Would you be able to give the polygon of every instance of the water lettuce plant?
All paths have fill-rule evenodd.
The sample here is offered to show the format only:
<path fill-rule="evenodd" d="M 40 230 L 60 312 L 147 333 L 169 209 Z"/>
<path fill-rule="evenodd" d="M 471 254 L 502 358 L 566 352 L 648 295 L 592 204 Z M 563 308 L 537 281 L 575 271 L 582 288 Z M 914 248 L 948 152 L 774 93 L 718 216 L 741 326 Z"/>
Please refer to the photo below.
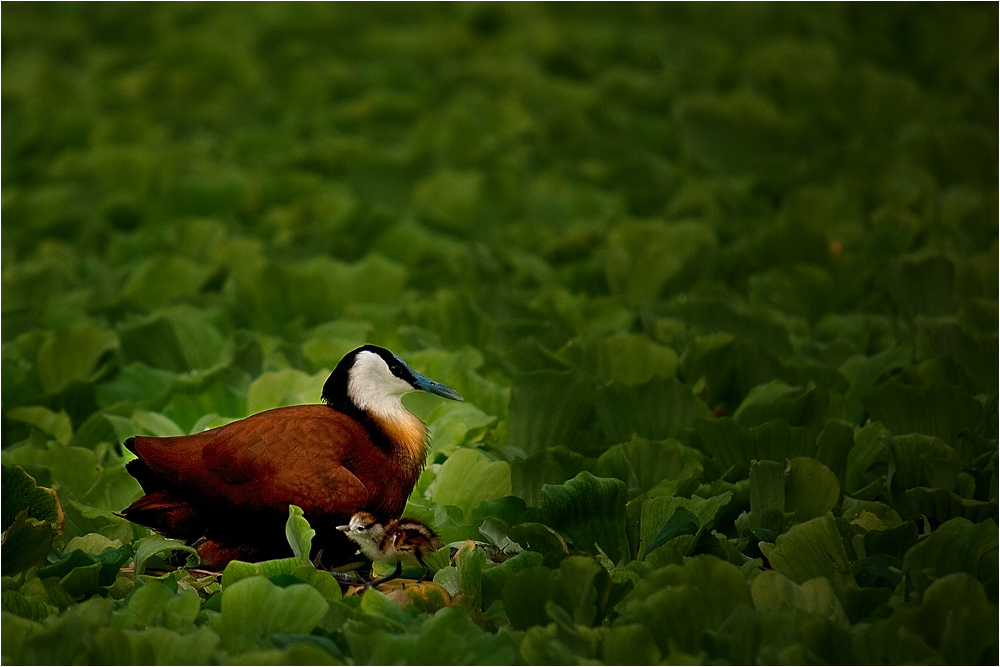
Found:
<path fill-rule="evenodd" d="M 2 204 L 2 659 L 5 664 L 344 664 L 997 663 L 997 450 L 997 5 L 553 4 L 18 4 L 4 5 Z M 434 581 L 351 594 L 307 560 L 314 531 L 295 506 L 289 510 L 288 558 L 204 571 L 192 549 L 117 517 L 141 492 L 125 469 L 127 436 L 192 434 L 271 407 L 318 401 L 322 382 L 343 354 L 367 342 L 383 345 L 466 397 L 461 405 L 406 399 L 433 434 L 427 465 L 405 509 L 451 544 L 430 558 Z"/>

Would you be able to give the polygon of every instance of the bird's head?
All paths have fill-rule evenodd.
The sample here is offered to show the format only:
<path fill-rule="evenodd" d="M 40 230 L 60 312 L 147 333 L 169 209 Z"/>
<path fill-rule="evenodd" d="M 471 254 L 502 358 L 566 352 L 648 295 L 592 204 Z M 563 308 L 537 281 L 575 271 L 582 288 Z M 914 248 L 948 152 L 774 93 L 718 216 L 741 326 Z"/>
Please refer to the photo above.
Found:
<path fill-rule="evenodd" d="M 345 533 L 348 538 L 357 544 L 366 555 L 374 560 L 379 559 L 380 553 L 379 549 L 386 532 L 386 526 L 370 513 L 365 511 L 359 511 L 354 514 L 347 525 L 338 526 L 337 529 Z"/>
<path fill-rule="evenodd" d="M 346 405 L 384 417 L 397 412 L 400 406 L 399 400 L 403 394 L 415 391 L 423 391 L 454 400 L 463 401 L 462 397 L 453 389 L 430 379 L 414 371 L 403 361 L 387 349 L 372 345 L 365 345 L 345 355 L 324 385 L 322 397 L 327 404 L 338 408 Z"/>

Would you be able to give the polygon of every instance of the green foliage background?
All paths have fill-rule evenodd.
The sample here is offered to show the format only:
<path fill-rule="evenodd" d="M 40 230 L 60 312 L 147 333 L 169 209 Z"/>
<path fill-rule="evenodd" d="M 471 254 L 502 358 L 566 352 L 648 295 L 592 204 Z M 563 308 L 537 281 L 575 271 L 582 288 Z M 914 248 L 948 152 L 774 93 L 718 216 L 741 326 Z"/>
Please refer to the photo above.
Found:
<path fill-rule="evenodd" d="M 5 3 L 3 10 L 2 425 L 4 474 L 3 663 L 639 663 L 643 662 L 997 663 L 997 5 L 936 4 L 91 4 Z M 163 557 L 183 549 L 113 515 L 139 495 L 119 443 L 131 434 L 186 434 L 275 406 L 316 401 L 324 378 L 343 354 L 366 341 L 388 346 L 421 372 L 462 392 L 464 405 L 416 395 L 407 403 L 431 426 L 433 450 L 406 513 L 430 521 L 448 542 L 476 539 L 511 557 L 501 563 L 466 544 L 451 564 L 439 553 L 434 580 L 456 597 L 450 607 L 431 595 L 402 610 L 378 592 L 345 599 L 329 577 L 296 558 L 229 570 L 223 579 L 162 571 Z M 289 538 L 300 554 L 309 531 L 292 517 Z"/>

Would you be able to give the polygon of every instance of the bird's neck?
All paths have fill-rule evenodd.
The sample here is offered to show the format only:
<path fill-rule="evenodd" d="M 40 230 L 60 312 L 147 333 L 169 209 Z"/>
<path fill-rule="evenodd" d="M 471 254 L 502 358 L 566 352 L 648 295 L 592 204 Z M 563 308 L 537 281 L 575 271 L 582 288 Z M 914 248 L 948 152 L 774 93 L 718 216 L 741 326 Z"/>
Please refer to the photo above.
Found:
<path fill-rule="evenodd" d="M 384 432 L 394 449 L 405 459 L 421 469 L 423 468 L 428 442 L 428 433 L 424 423 L 403 406 L 397 399 L 399 409 L 388 413 L 380 413 L 366 410 L 368 417 Z"/>
<path fill-rule="evenodd" d="M 361 395 L 355 398 L 345 396 L 340 400 L 323 399 L 333 408 L 354 417 L 366 425 L 368 429 L 377 429 L 380 433 L 372 435 L 378 444 L 386 446 L 410 468 L 418 472 L 424 467 L 428 441 L 428 432 L 423 422 L 409 411 L 402 403 L 400 395 Z"/>

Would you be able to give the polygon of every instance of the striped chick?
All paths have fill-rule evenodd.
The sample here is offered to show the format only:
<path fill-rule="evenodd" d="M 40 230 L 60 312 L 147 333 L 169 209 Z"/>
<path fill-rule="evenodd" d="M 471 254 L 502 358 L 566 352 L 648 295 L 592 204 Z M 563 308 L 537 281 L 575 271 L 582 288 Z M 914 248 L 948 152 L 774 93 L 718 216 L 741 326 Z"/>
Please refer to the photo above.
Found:
<path fill-rule="evenodd" d="M 369 582 L 368 586 L 375 586 L 399 577 L 402 571 L 402 560 L 415 560 L 424 569 L 418 583 L 428 578 L 431 571 L 424 560 L 442 547 L 442 542 L 431 528 L 421 521 L 409 518 L 391 519 L 382 523 L 370 512 L 360 511 L 353 515 L 348 525 L 338 527 L 347 537 L 358 545 L 362 553 L 372 561 L 387 562 L 396 562 L 396 569 L 391 575 Z"/>

